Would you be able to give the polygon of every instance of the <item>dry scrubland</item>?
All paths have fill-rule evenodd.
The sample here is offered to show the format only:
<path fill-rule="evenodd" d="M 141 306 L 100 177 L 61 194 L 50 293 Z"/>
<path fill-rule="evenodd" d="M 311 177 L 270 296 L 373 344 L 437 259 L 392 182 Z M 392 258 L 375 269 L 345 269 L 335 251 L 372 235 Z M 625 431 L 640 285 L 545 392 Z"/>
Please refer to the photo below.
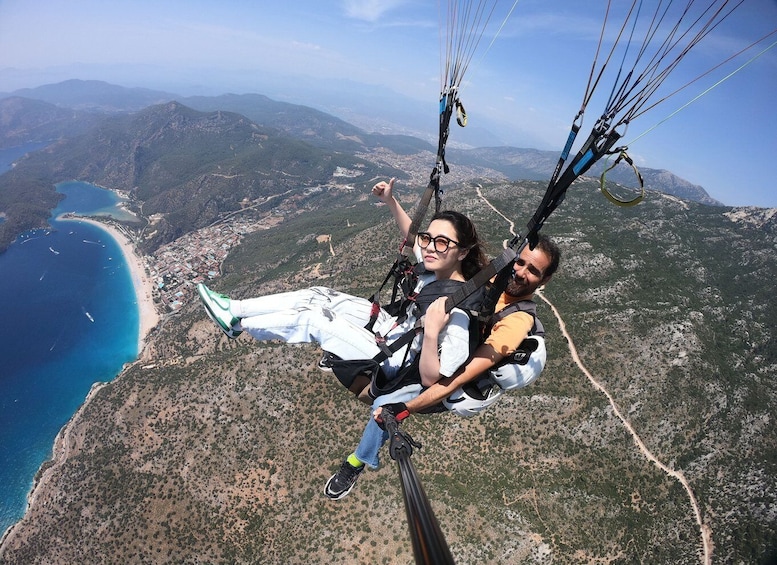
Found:
<path fill-rule="evenodd" d="M 313 368 L 320 352 L 313 346 L 258 345 L 245 335 L 232 342 L 223 337 L 195 304 L 167 320 L 151 338 L 143 360 L 98 391 L 59 440 L 56 463 L 47 465 L 29 513 L 3 545 L 0 559 L 5 563 L 407 563 L 413 560 L 396 468 L 386 455 L 381 470 L 364 473 L 352 495 L 336 503 L 323 497 L 324 482 L 357 441 L 368 412 L 329 376 Z M 632 211 L 614 210 L 595 194 L 595 185 L 582 183 L 544 229 L 562 243 L 566 263 L 545 294 L 560 311 L 588 369 L 604 384 L 649 449 L 668 466 L 683 472 L 699 500 L 704 521 L 712 529 L 715 562 L 763 563 L 777 543 L 775 472 L 774 315 L 765 282 L 774 278 L 774 235 L 729 221 L 720 209 L 682 205 L 656 194 Z M 550 310 L 542 303 L 539 313 L 549 332 L 550 360 L 542 380 L 525 390 L 513 392 L 477 419 L 465 420 L 448 415 L 414 417 L 403 426 L 424 445 L 412 456 L 457 563 L 699 563 L 702 540 L 685 490 L 643 456 L 606 399 L 575 366 Z M 392 256 L 385 250 L 389 223 L 372 223 L 373 207 L 363 202 L 352 209 L 294 218 L 274 229 L 251 236 L 227 260 L 224 277 L 212 285 L 242 296 L 321 283 L 367 296 Z M 526 218 L 540 197 L 540 184 L 485 186 L 484 195 L 509 217 Z M 505 223 L 468 188 L 449 192 L 450 205 L 472 215 L 495 250 L 505 235 Z M 324 279 L 310 279 L 317 263 L 345 266 Z M 367 225 L 342 237 L 338 227 L 361 218 Z M 328 243 L 315 244 L 315 235 L 332 234 L 333 258 Z"/>

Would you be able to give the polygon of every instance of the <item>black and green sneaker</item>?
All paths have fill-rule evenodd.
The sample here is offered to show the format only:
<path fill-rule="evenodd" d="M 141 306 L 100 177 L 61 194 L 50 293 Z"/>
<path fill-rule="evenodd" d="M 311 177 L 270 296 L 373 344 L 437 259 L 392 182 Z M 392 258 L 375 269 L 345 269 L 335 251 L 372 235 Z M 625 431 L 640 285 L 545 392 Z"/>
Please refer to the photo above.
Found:
<path fill-rule="evenodd" d="M 325 488 L 325 493 L 330 499 L 337 500 L 342 499 L 350 493 L 365 466 L 355 467 L 349 463 L 347 458 L 342 464 L 338 472 L 331 476 L 327 482 Z"/>
<path fill-rule="evenodd" d="M 321 358 L 317 364 L 317 367 L 322 371 L 331 373 L 333 370 L 333 362 L 341 358 L 332 353 L 324 351 Z"/>

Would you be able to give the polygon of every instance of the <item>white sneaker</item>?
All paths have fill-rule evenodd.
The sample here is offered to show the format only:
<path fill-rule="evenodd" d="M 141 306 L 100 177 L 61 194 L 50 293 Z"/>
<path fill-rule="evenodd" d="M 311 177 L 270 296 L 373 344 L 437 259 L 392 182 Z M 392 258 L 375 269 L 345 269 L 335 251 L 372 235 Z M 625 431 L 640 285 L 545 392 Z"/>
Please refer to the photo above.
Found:
<path fill-rule="evenodd" d="M 216 293 L 207 288 L 204 284 L 197 284 L 197 291 L 200 299 L 208 315 L 229 338 L 233 339 L 242 333 L 242 330 L 236 330 L 233 326 L 239 322 L 239 318 L 233 316 L 229 309 L 231 300 L 228 296 Z"/>

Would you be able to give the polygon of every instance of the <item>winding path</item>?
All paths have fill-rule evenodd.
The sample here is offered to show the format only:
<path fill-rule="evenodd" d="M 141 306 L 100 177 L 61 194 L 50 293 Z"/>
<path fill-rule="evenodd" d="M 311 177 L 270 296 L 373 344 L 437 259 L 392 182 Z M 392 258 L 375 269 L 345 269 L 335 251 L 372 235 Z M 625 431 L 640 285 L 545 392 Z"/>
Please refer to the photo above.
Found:
<path fill-rule="evenodd" d="M 695 519 L 700 531 L 702 547 L 702 565 L 711 565 L 714 545 L 712 538 L 712 528 L 704 522 L 697 499 L 689 483 L 682 473 L 671 468 L 661 461 L 649 450 L 633 427 L 621 411 L 612 396 L 599 381 L 594 378 L 581 361 L 574 343 L 558 310 L 544 295 L 541 288 L 536 293 L 552 310 L 559 324 L 562 334 L 566 338 L 572 358 L 591 384 L 607 398 L 616 416 L 631 435 L 636 446 L 644 456 L 666 474 L 679 482 L 686 491 Z M 483 195 L 479 184 L 476 188 L 478 196 L 493 210 L 503 218 L 508 221 L 511 234 L 515 235 L 513 222 L 493 206 Z"/>

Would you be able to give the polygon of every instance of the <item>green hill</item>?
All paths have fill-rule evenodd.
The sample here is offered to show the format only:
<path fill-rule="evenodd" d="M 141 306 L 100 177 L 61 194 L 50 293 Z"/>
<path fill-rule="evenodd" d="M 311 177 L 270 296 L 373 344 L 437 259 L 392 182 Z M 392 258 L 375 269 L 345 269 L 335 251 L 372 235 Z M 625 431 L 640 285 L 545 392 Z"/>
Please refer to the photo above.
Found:
<path fill-rule="evenodd" d="M 59 196 L 53 191 L 56 183 L 68 180 L 81 180 L 125 191 L 142 204 L 144 217 L 159 216 L 145 235 L 144 248 L 149 251 L 184 234 L 207 225 L 226 212 L 238 210 L 247 204 L 256 204 L 269 197 L 338 182 L 338 173 L 346 170 L 348 184 L 362 186 L 376 176 L 397 173 L 392 167 L 379 166 L 354 156 L 316 147 L 271 128 L 256 125 L 243 116 L 223 111 L 199 112 L 175 102 L 149 107 L 137 113 L 106 116 L 85 133 L 71 137 L 27 157 L 10 172 L 0 177 L 0 209 L 5 213 L 6 221 L 0 225 L 0 249 L 4 248 L 23 230 L 44 225 Z"/>

